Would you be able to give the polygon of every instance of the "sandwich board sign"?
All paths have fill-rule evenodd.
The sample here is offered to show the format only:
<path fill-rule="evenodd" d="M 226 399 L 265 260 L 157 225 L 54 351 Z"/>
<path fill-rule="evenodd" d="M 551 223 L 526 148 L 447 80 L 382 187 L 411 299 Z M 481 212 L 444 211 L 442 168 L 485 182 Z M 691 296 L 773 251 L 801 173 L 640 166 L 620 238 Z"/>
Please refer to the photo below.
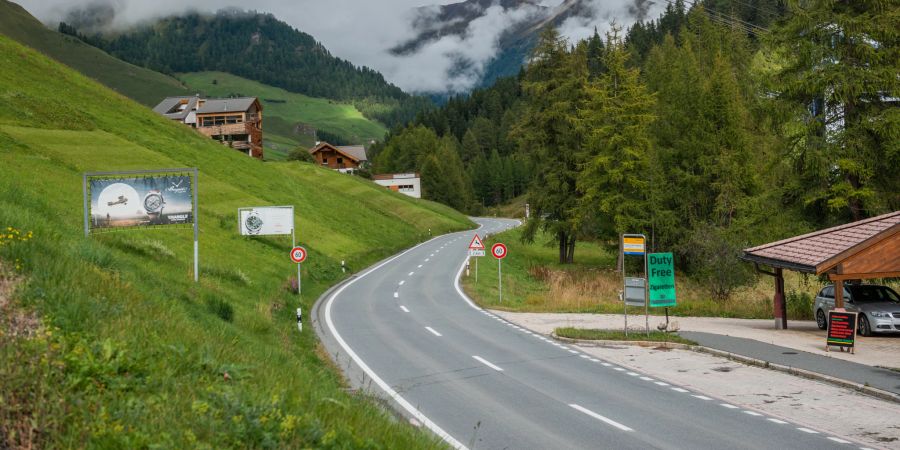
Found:
<path fill-rule="evenodd" d="M 857 313 L 853 312 L 831 310 L 828 315 L 828 325 L 826 347 L 827 352 L 831 346 L 841 347 L 841 351 L 847 347 L 853 354 L 854 350 L 857 320 Z"/>
<path fill-rule="evenodd" d="M 676 306 L 675 276 L 672 253 L 653 253 L 648 255 L 647 259 L 648 271 L 649 307 L 667 307 Z"/>

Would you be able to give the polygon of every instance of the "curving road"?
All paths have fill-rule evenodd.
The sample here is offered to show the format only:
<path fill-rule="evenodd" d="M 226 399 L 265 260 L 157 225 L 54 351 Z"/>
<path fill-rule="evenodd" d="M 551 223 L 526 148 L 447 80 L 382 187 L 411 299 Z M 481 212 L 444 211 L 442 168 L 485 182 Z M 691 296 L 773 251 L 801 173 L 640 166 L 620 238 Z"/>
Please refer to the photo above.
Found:
<path fill-rule="evenodd" d="M 423 424 L 455 448 L 575 449 L 580 448 L 644 449 L 651 448 L 708 449 L 742 448 L 755 449 L 791 448 L 795 449 L 860 448 L 849 441 L 749 410 L 610 364 L 505 321 L 472 304 L 457 285 L 473 231 L 442 235 L 371 267 L 325 295 L 314 312 L 318 334 L 353 384 L 389 398 L 392 405 L 407 417 Z M 517 225 L 515 220 L 475 219 L 481 226 L 478 234 L 495 233 Z M 482 270 L 493 266 L 493 258 L 486 256 Z"/>

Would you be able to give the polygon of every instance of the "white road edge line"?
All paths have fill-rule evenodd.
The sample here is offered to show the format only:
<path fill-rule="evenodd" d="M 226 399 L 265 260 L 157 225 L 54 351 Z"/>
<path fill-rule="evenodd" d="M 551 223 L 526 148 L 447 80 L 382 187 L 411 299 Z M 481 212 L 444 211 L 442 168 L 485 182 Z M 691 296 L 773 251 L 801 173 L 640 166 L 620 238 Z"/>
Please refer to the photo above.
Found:
<path fill-rule="evenodd" d="M 433 334 L 438 337 L 442 337 L 442 334 L 441 334 L 432 328 L 428 326 L 427 326 L 424 328 Z"/>
<path fill-rule="evenodd" d="M 798 427 L 797 430 L 810 434 L 818 434 L 818 432 L 817 431 L 802 427 Z"/>
<path fill-rule="evenodd" d="M 402 305 L 399 307 L 405 312 L 409 313 L 411 311 L 408 308 Z"/>
<path fill-rule="evenodd" d="M 497 371 L 503 371 L 503 369 L 476 355 L 471 356 L 476 360 L 493 369 Z"/>
<path fill-rule="evenodd" d="M 779 424 L 787 424 L 788 422 L 779 419 L 773 418 L 767 418 L 768 421 Z"/>
<path fill-rule="evenodd" d="M 635 431 L 629 427 L 610 419 L 585 408 L 579 405 L 575 404 L 570 404 L 569 406 L 583 413 L 601 421 L 610 425 L 623 431 Z"/>
<path fill-rule="evenodd" d="M 409 252 L 430 241 L 426 242 L 413 247 L 389 259 L 349 281 L 332 294 L 325 304 L 325 314 L 326 324 L 337 342 L 358 366 L 389 396 L 419 421 L 451 446 L 459 450 L 468 450 L 468 448 L 450 435 L 411 404 L 382 379 L 357 355 L 343 339 L 336 329 L 331 316 L 331 309 L 334 299 L 352 284 Z"/>
<path fill-rule="evenodd" d="M 831 440 L 838 443 L 845 444 L 851 444 L 851 442 L 837 437 L 827 437 L 827 439 Z"/>

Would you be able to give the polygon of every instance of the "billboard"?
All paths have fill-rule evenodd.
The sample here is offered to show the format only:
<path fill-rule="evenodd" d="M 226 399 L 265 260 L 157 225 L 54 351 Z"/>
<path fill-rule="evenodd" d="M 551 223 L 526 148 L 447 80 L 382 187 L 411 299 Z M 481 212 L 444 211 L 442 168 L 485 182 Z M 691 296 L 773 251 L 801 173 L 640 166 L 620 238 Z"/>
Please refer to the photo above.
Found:
<path fill-rule="evenodd" d="M 86 193 L 89 197 L 88 224 L 90 231 L 114 230 L 120 228 L 135 228 L 151 226 L 194 224 L 193 210 L 192 174 L 152 173 L 142 174 L 120 174 L 86 175 Z"/>
<path fill-rule="evenodd" d="M 238 211 L 239 228 L 240 234 L 245 236 L 268 235 L 292 235 L 294 227 L 294 215 L 293 206 L 276 206 L 272 207 L 263 207 L 241 208 Z"/>

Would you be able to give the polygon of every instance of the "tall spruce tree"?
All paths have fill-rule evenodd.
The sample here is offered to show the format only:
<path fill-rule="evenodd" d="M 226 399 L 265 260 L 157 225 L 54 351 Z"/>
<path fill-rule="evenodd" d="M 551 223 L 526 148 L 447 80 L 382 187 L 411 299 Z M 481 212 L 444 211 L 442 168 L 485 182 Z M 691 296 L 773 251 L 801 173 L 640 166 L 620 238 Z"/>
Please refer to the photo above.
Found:
<path fill-rule="evenodd" d="M 798 122 L 803 133 L 793 134 L 794 144 L 787 154 L 794 162 L 806 203 L 856 220 L 885 211 L 900 208 L 900 180 L 895 172 L 900 165 L 900 111 L 897 100 L 900 95 L 900 35 L 897 31 L 900 20 L 900 3 L 893 0 L 863 0 L 845 1 L 823 0 L 789 0 L 787 19 L 775 28 L 770 44 L 785 61 L 778 77 L 779 95 L 803 110 Z"/>
<path fill-rule="evenodd" d="M 555 235 L 559 245 L 559 263 L 572 263 L 576 238 L 575 219 L 573 215 L 580 196 L 576 186 L 576 180 L 580 169 L 577 158 L 582 139 L 576 124 L 577 111 L 584 94 L 584 85 L 587 79 L 587 63 L 584 51 L 568 52 L 568 42 L 551 26 L 543 30 L 531 56 L 530 63 L 522 81 L 525 105 L 519 120 L 511 132 L 522 150 L 531 156 L 533 163 L 534 177 L 528 191 L 529 202 L 533 207 L 535 220 L 529 221 L 524 229 L 523 238 L 532 241 L 539 227 Z"/>

